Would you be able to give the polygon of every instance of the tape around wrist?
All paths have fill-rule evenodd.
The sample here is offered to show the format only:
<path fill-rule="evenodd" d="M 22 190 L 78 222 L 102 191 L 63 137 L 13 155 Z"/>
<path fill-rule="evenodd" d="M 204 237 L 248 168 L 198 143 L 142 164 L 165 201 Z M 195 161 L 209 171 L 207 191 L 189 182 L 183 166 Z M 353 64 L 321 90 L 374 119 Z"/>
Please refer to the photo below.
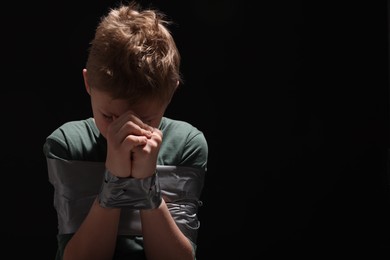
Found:
<path fill-rule="evenodd" d="M 161 203 L 162 199 L 160 185 L 157 171 L 151 176 L 143 179 L 129 178 L 119 178 L 106 170 L 105 173 L 103 182 L 100 191 L 98 195 L 99 203 L 102 207 L 109 208 L 118 208 L 141 209 L 153 209 L 158 207 Z"/>

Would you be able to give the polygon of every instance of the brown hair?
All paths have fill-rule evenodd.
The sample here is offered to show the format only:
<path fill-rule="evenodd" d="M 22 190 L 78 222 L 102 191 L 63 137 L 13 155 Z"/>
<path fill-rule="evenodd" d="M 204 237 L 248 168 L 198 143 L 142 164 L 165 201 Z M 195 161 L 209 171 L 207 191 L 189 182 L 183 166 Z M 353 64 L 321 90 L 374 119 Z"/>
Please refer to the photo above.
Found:
<path fill-rule="evenodd" d="M 107 92 L 115 99 L 125 99 L 134 104 L 141 98 L 157 98 L 163 101 L 169 100 L 175 91 L 177 84 L 181 82 L 180 69 L 180 55 L 173 38 L 167 27 L 170 23 L 160 11 L 149 9 L 141 10 L 140 6 L 133 1 L 127 5 L 122 4 L 116 8 L 110 9 L 107 15 L 102 17 L 90 46 L 86 67 L 88 75 L 87 79 L 89 86 Z"/>

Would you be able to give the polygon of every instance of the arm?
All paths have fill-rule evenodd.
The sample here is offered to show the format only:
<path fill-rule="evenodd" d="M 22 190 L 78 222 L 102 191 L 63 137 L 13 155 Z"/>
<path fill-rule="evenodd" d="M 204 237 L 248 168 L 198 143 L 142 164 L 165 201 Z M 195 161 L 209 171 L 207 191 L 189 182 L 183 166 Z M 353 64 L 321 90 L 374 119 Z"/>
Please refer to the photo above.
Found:
<path fill-rule="evenodd" d="M 117 231 L 121 209 L 111 208 L 102 208 L 96 200 L 95 200 L 85 220 L 66 246 L 63 258 L 65 260 L 69 259 L 73 260 L 82 259 L 92 259 L 96 260 L 105 259 L 112 259 L 114 252 L 116 241 Z"/>
<path fill-rule="evenodd" d="M 147 258 L 151 260 L 156 259 L 194 259 L 194 254 L 191 243 L 185 235 L 180 231 L 170 213 L 164 200 L 163 200 L 160 206 L 155 209 L 145 210 L 141 210 L 140 213 L 142 224 L 142 231 L 144 239 L 144 245 Z"/>

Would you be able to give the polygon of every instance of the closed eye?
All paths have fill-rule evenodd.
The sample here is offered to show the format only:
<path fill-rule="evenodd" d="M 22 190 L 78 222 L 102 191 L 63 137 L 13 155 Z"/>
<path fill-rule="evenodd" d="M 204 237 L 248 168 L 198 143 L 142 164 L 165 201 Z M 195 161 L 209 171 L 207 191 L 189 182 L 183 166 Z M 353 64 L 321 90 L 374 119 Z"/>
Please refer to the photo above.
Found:
<path fill-rule="evenodd" d="M 108 115 L 104 114 L 102 114 L 103 117 L 107 120 L 113 121 L 111 120 L 113 120 L 113 116 Z"/>

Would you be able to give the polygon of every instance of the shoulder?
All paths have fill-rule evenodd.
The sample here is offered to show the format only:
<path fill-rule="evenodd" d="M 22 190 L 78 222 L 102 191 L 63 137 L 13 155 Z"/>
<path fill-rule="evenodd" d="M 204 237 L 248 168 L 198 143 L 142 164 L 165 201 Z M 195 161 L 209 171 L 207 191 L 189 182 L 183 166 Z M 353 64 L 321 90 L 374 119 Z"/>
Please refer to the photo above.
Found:
<path fill-rule="evenodd" d="M 98 131 L 94 123 L 93 117 L 87 119 L 67 122 L 62 125 L 53 131 L 46 139 L 44 145 L 44 152 L 46 156 L 51 157 L 59 157 L 65 159 L 77 159 L 73 158 L 76 154 L 82 152 L 86 147 L 90 147 L 94 141 L 99 135 Z"/>
<path fill-rule="evenodd" d="M 196 132 L 201 131 L 194 126 L 188 122 L 180 120 L 178 120 L 166 117 L 163 117 L 161 122 L 160 125 L 161 130 L 166 131 L 166 130 L 173 131 L 177 130 L 183 132 L 183 131 L 188 132 L 192 132 L 192 131 Z"/>
<path fill-rule="evenodd" d="M 160 130 L 163 132 L 164 138 L 171 139 L 180 139 L 183 141 L 189 142 L 193 142 L 197 141 L 204 145 L 207 145 L 206 139 L 203 132 L 188 122 L 179 120 L 175 120 L 170 118 L 164 117 L 160 125 Z"/>
<path fill-rule="evenodd" d="M 179 120 L 175 120 L 170 118 L 164 117 L 160 125 L 160 129 L 163 134 L 163 138 L 162 151 L 176 151 L 174 155 L 180 156 L 180 158 L 175 158 L 180 160 L 179 164 L 183 165 L 187 165 L 200 167 L 205 169 L 206 168 L 208 153 L 208 146 L 206 138 L 203 132 L 199 129 L 193 125 L 188 122 Z"/>
<path fill-rule="evenodd" d="M 47 140 L 53 140 L 61 143 L 68 142 L 78 142 L 86 137 L 94 136 L 98 135 L 98 131 L 94 123 L 93 117 L 87 119 L 67 122 L 62 125 L 53 131 L 47 138 Z"/>

